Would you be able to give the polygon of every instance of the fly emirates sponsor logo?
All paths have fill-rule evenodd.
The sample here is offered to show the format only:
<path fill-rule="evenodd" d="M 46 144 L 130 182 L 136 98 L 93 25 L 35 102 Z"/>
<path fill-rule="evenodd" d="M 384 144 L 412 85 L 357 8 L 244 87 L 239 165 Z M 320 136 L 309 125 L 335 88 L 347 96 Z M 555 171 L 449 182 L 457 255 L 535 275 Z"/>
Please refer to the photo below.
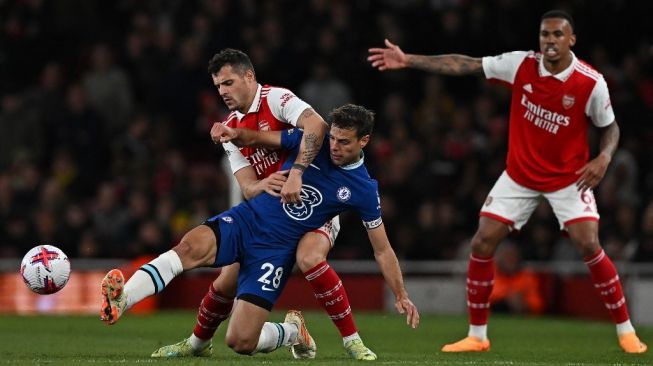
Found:
<path fill-rule="evenodd" d="M 277 163 L 280 159 L 279 154 L 275 151 L 270 150 L 266 149 L 257 149 L 256 152 L 248 157 L 250 164 L 255 168 L 257 176 L 261 176 L 265 171 L 269 167 Z"/>
<path fill-rule="evenodd" d="M 525 119 L 531 122 L 536 126 L 547 131 L 548 132 L 556 135 L 560 126 L 568 126 L 570 123 L 570 117 L 546 109 L 532 102 L 523 94 L 521 100 L 521 105 L 526 108 L 524 115 Z"/>

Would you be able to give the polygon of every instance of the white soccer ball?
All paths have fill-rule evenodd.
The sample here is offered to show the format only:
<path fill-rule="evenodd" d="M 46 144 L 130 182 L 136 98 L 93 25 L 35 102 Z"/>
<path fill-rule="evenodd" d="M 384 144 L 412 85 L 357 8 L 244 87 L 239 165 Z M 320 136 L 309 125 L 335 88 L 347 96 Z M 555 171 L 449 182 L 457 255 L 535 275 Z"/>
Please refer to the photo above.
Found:
<path fill-rule="evenodd" d="M 71 269 L 69 260 L 65 253 L 55 246 L 47 245 L 40 245 L 33 248 L 23 257 L 20 270 L 23 279 L 28 288 L 34 292 L 40 294 L 52 294 L 62 289 L 66 284 L 70 276 Z"/>

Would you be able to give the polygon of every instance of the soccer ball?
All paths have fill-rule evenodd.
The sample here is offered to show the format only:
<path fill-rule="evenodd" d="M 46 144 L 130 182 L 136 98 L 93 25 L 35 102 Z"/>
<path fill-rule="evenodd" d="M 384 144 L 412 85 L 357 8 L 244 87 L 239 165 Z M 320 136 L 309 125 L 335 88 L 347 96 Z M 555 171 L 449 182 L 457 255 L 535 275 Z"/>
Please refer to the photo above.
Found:
<path fill-rule="evenodd" d="M 25 283 L 29 289 L 38 294 L 52 294 L 62 289 L 68 281 L 71 269 L 69 260 L 65 253 L 55 246 L 47 245 L 40 245 L 33 248 L 23 257 L 20 269 L 20 272 Z"/>

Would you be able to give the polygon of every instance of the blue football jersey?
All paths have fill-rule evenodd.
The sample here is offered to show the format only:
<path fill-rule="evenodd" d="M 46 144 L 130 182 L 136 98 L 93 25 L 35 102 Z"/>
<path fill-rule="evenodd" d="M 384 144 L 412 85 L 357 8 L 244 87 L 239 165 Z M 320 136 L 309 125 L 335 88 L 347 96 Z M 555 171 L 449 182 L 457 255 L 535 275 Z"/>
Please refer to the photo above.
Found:
<path fill-rule="evenodd" d="M 371 229 L 381 225 L 381 216 L 378 183 L 370 177 L 363 163 L 363 159 L 349 166 L 339 167 L 331 163 L 327 139 L 313 162 L 302 175 L 301 204 L 281 204 L 280 199 L 265 192 L 221 214 L 208 219 L 209 223 L 219 222 L 221 239 L 219 243 L 218 254 L 214 265 L 218 267 L 237 262 L 241 263 L 238 281 L 237 297 L 254 295 L 265 300 L 268 308 L 275 303 L 291 272 L 295 259 L 295 251 L 300 240 L 304 234 L 320 227 L 331 218 L 344 211 L 353 209 L 358 212 L 366 228 Z M 281 169 L 290 169 L 297 156 L 303 132 L 297 129 L 282 131 L 282 147 L 292 151 Z"/>
<path fill-rule="evenodd" d="M 268 243 L 290 244 L 295 246 L 305 233 L 320 227 L 331 218 L 344 211 L 351 209 L 358 211 L 365 228 L 376 228 L 382 223 L 377 181 L 371 178 L 364 164 L 364 158 L 349 166 L 340 167 L 333 164 L 330 158 L 328 145 L 329 141 L 325 139 L 323 146 L 311 165 L 306 169 L 302 176 L 301 204 L 280 204 L 280 198 L 272 196 L 265 192 L 235 207 L 232 211 L 250 210 L 248 214 L 243 213 L 243 217 L 253 216 L 254 222 L 250 222 L 254 237 Z M 296 158 L 303 134 L 300 129 L 290 129 L 282 132 L 281 142 L 284 149 L 292 150 L 281 169 L 290 169 Z"/>

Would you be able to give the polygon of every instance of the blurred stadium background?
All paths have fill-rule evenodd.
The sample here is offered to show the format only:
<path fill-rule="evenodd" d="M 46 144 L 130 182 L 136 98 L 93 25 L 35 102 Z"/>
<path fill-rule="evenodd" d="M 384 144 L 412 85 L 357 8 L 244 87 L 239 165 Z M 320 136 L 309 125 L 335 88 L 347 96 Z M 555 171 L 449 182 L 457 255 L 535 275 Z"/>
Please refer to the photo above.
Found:
<path fill-rule="evenodd" d="M 230 174 L 222 166 L 223 151 L 209 140 L 210 125 L 228 115 L 205 69 L 210 56 L 225 47 L 241 48 L 251 56 L 260 83 L 289 87 L 324 116 L 334 107 L 352 101 L 377 111 L 375 134 L 365 159 L 373 176 L 380 181 L 385 225 L 406 273 L 409 292 L 423 312 L 464 314 L 464 276 L 469 246 L 485 196 L 505 165 L 509 92 L 489 84 L 481 77 L 445 78 L 412 71 L 378 73 L 365 62 L 368 47 L 380 46 L 386 36 L 410 53 L 464 53 L 479 57 L 519 49 L 536 49 L 540 14 L 552 8 L 563 8 L 575 16 L 578 40 L 575 53 L 598 69 L 607 79 L 622 136 L 619 150 L 597 192 L 603 246 L 621 270 L 635 324 L 653 324 L 653 159 L 653 27 L 650 2 L 602 1 L 533 2 L 502 0 L 255 1 L 251 0 L 141 1 L 19 0 L 0 3 L 0 313 L 96 313 L 99 283 L 106 270 L 117 265 L 128 271 L 174 245 L 185 231 L 230 206 Z M 510 239 L 524 265 L 535 273 L 542 304 L 538 313 L 608 319 L 577 253 L 560 232 L 550 209 L 543 203 L 520 234 Z M 341 232 L 330 259 L 344 279 L 355 312 L 388 310 L 390 306 L 365 233 L 355 215 L 344 215 Z M 41 297 L 29 293 L 17 275 L 20 258 L 31 246 L 48 243 L 62 248 L 72 259 L 73 275 L 67 287 L 57 295 Z M 140 309 L 195 308 L 216 271 L 203 270 L 180 277 L 161 295 Z M 278 307 L 318 308 L 307 285 L 298 275 L 291 281 Z"/>

